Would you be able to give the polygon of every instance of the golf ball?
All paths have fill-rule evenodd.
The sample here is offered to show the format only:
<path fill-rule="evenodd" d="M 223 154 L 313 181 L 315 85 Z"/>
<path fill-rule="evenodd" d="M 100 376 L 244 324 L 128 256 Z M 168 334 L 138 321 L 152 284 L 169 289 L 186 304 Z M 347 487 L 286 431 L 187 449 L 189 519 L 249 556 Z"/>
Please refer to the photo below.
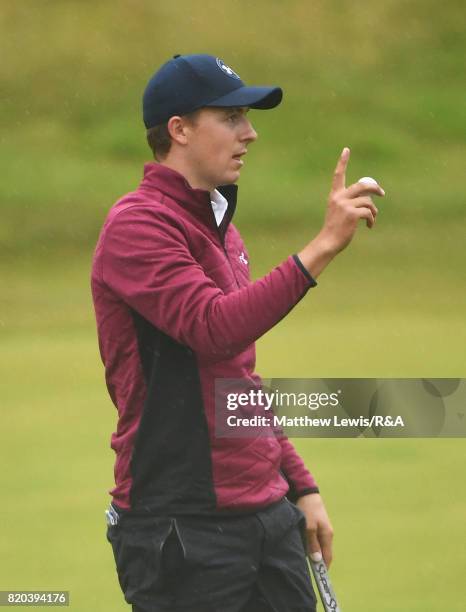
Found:
<path fill-rule="evenodd" d="M 371 177 L 363 177 L 358 180 L 359 183 L 362 183 L 370 185 L 378 185 L 377 181 Z"/>

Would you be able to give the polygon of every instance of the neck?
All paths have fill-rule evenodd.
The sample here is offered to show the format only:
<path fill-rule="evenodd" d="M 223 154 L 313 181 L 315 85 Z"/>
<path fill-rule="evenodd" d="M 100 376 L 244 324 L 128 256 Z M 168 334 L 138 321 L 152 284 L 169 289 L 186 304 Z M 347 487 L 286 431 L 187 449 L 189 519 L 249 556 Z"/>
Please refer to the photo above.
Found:
<path fill-rule="evenodd" d="M 171 159 L 167 157 L 160 162 L 160 164 L 178 172 L 180 174 L 187 180 L 191 188 L 203 190 L 211 192 L 215 189 L 216 186 L 211 184 L 199 177 L 197 175 L 190 166 L 181 160 Z"/>

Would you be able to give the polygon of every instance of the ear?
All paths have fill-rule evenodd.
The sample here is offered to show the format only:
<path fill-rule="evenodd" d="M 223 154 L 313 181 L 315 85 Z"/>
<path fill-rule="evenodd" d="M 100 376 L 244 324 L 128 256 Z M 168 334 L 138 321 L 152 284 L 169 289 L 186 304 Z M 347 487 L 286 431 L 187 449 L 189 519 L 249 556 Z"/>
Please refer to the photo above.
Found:
<path fill-rule="evenodd" d="M 187 125 L 183 118 L 179 116 L 174 116 L 169 119 L 167 124 L 167 128 L 172 140 L 176 142 L 181 145 L 187 145 Z"/>

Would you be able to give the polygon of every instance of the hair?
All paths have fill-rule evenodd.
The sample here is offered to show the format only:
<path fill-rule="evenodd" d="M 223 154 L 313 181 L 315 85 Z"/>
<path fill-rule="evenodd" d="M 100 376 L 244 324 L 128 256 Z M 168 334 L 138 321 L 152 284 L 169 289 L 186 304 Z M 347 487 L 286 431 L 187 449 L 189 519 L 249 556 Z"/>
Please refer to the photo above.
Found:
<path fill-rule="evenodd" d="M 153 154 L 155 160 L 160 161 L 166 158 L 171 148 L 172 140 L 168 128 L 168 121 L 148 129 L 147 130 L 146 135 L 148 144 Z M 201 109 L 199 109 L 190 113 L 183 115 L 183 118 L 192 125 L 195 125 L 199 113 Z"/>

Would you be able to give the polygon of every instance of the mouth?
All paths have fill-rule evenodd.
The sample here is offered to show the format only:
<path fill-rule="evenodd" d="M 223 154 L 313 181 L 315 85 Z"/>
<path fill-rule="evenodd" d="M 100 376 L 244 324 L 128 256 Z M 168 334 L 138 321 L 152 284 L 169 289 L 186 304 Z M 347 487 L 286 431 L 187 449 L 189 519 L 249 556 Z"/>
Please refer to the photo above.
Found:
<path fill-rule="evenodd" d="M 239 163 L 241 167 L 244 163 L 244 161 L 240 158 L 248 152 L 246 150 L 232 156 L 232 160 L 233 159 Z"/>

